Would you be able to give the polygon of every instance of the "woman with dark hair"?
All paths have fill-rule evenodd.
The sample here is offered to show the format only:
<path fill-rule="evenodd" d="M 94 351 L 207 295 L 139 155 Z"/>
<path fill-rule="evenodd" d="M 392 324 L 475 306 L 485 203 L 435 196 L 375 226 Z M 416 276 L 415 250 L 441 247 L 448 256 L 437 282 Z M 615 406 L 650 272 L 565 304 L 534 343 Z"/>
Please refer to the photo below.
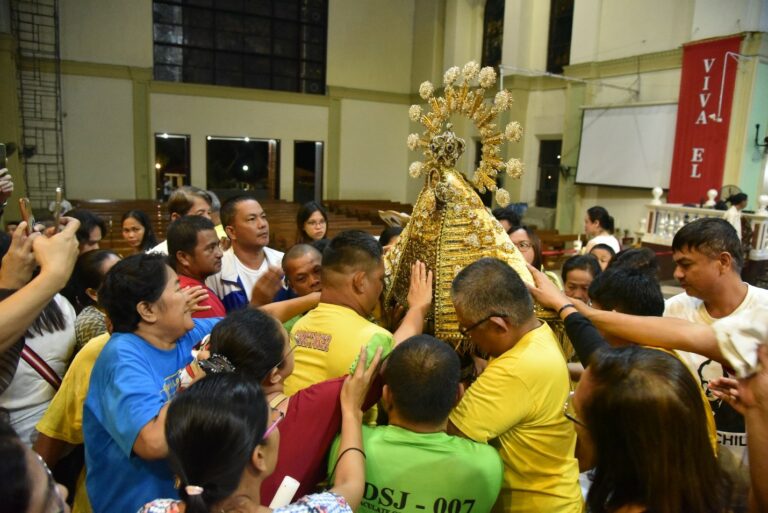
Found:
<path fill-rule="evenodd" d="M 725 511 L 726 483 L 720 470 L 708 436 L 706 416 L 698 385 L 688 369 L 679 359 L 662 351 L 634 346 L 602 349 L 596 354 L 564 408 L 564 415 L 572 421 L 577 432 L 581 468 L 593 468 L 591 475 L 592 483 L 586 500 L 589 511 L 595 513 L 638 513 L 642 512 L 667 513 L 719 513 Z"/>
<path fill-rule="evenodd" d="M 599 264 L 602 271 L 605 271 L 608 266 L 612 263 L 616 255 L 616 254 L 612 247 L 607 244 L 602 243 L 593 245 L 588 254 L 595 256 Z"/>
<path fill-rule="evenodd" d="M 748 196 L 744 193 L 737 193 L 726 199 L 727 202 L 730 206 L 723 216 L 726 221 L 733 226 L 737 233 L 741 241 L 742 237 L 742 226 L 741 211 L 748 205 Z"/>
<path fill-rule="evenodd" d="M 403 227 L 397 226 L 389 226 L 383 230 L 378 240 L 379 244 L 382 248 L 385 255 L 391 248 L 399 239 L 401 234 L 403 231 Z"/>
<path fill-rule="evenodd" d="M 130 210 L 123 215 L 121 221 L 123 239 L 127 242 L 131 250 L 130 254 L 148 251 L 154 247 L 158 242 L 153 230 L 152 225 L 147 215 L 142 210 Z"/>
<path fill-rule="evenodd" d="M 0 410 L 0 497 L 2 501 L 0 511 L 18 513 L 34 513 L 55 511 L 59 513 L 69 513 L 69 507 L 66 503 L 67 493 L 66 488 L 55 482 L 50 471 L 40 457 L 22 442 L 9 424 L 7 412 Z"/>
<path fill-rule="evenodd" d="M 609 215 L 607 210 L 601 206 L 593 206 L 587 210 L 584 222 L 585 233 L 590 239 L 584 252 L 589 253 L 594 246 L 598 244 L 608 244 L 617 254 L 621 249 L 621 245 L 618 239 L 613 235 L 614 227 L 614 221 L 613 217 Z"/>
<path fill-rule="evenodd" d="M 241 375 L 223 373 L 205 377 L 172 401 L 166 421 L 170 464 L 180 481 L 179 492 L 181 500 L 157 499 L 140 510 L 144 513 L 209 513 L 225 511 L 267 513 L 273 510 L 262 505 L 265 501 L 260 493 L 262 482 L 271 475 L 278 461 L 280 430 L 276 427 L 284 419 L 282 412 L 269 406 L 258 383 Z M 365 468 L 361 429 L 363 400 L 376 372 L 380 356 L 378 351 L 368 368 L 361 364 L 343 384 L 339 403 L 342 414 L 341 438 L 333 488 L 328 492 L 304 496 L 295 503 L 274 508 L 274 512 L 287 513 L 299 512 L 350 513 L 358 508 L 362 499 L 365 482 Z M 365 347 L 359 357 L 365 359 Z"/>
<path fill-rule="evenodd" d="M 524 225 L 511 227 L 508 233 L 510 240 L 518 249 L 527 263 L 540 270 L 556 285 L 562 290 L 563 286 L 559 278 L 555 273 L 545 270 L 543 265 L 541 251 L 541 241 L 532 228 Z"/>
<path fill-rule="evenodd" d="M 135 511 L 153 497 L 174 495 L 173 478 L 164 459 L 167 454 L 164 425 L 168 402 L 178 389 L 182 369 L 192 361 L 191 351 L 220 319 L 192 319 L 188 293 L 180 288 L 177 275 L 168 265 L 165 255 L 141 253 L 121 260 L 108 272 L 99 291 L 99 300 L 113 325 L 113 334 L 96 361 L 91 374 L 89 387 L 83 410 L 83 429 L 87 472 L 86 485 L 93 509 L 97 513 L 109 511 Z"/>
<path fill-rule="evenodd" d="M 212 330 L 209 351 L 227 358 L 235 368 L 235 372 L 260 383 L 270 405 L 286 417 L 281 425 L 280 451 L 282 455 L 272 475 L 263 481 L 261 487 L 261 498 L 266 503 L 270 502 L 285 476 L 291 476 L 301 483 L 297 493 L 299 497 L 311 492 L 325 476 L 326 466 L 326 455 L 341 425 L 342 415 L 339 399 L 345 378 L 338 378 L 319 383 L 298 392 L 290 397 L 284 395 L 284 381 L 294 370 L 294 361 L 289 335 L 278 320 L 260 311 L 253 309 L 244 309 L 231 313 Z M 371 396 L 366 400 L 365 409 L 375 404 L 380 394 L 380 387 L 374 387 Z M 307 425 L 313 425 L 309 431 Z"/>
<path fill-rule="evenodd" d="M 297 238 L 296 243 L 311 243 L 317 240 L 325 239 L 327 235 L 328 214 L 325 208 L 319 202 L 311 201 L 302 206 L 298 211 L 296 220 L 297 228 Z"/>
<path fill-rule="evenodd" d="M 97 292 L 106 274 L 121 259 L 118 254 L 110 250 L 93 250 L 79 255 L 71 280 L 67 286 L 68 298 L 78 313 L 75 323 L 75 353 L 92 338 L 106 331 L 105 315 L 97 306 Z"/>

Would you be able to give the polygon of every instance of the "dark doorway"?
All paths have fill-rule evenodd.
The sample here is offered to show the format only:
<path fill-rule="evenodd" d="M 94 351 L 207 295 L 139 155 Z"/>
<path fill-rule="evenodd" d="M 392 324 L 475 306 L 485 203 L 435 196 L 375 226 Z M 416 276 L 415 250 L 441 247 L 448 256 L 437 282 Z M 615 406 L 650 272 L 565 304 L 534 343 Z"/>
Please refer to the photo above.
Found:
<path fill-rule="evenodd" d="M 186 135 L 162 133 L 155 133 L 155 181 L 156 199 L 165 201 L 173 190 L 181 186 L 190 184 L 190 136 Z"/>
<path fill-rule="evenodd" d="M 217 191 L 235 190 L 246 191 L 260 199 L 277 199 L 279 195 L 279 141 L 274 139 L 231 138 L 207 136 L 207 188 Z M 230 196 L 225 193 L 224 197 Z"/>
<path fill-rule="evenodd" d="M 293 194 L 294 202 L 303 203 L 311 201 L 322 202 L 323 180 L 323 169 L 324 143 L 319 141 L 296 141 L 294 144 L 294 181 Z"/>
<path fill-rule="evenodd" d="M 560 162 L 562 142 L 561 140 L 545 140 L 540 142 L 539 165 L 539 187 L 537 191 L 536 205 L 542 207 L 555 208 L 557 203 L 557 195 L 559 183 Z"/>

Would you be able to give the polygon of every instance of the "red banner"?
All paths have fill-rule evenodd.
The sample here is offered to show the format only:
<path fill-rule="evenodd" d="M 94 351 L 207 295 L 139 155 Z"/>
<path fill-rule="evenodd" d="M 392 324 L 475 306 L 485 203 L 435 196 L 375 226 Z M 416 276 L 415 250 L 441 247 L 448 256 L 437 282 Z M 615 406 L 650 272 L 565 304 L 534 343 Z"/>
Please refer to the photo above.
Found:
<path fill-rule="evenodd" d="M 683 51 L 683 63 L 677 115 L 676 133 L 668 198 L 669 203 L 699 203 L 706 200 L 706 191 L 713 188 L 719 191 L 722 185 L 723 171 L 728 138 L 732 100 L 738 63 L 737 57 L 740 47 L 742 36 L 685 45 Z"/>

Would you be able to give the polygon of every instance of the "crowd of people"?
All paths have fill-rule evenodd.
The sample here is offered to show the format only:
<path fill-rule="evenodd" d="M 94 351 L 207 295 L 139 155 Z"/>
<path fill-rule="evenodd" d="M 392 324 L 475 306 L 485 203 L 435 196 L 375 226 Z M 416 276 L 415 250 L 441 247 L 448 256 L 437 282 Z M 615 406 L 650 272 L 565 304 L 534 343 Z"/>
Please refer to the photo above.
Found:
<path fill-rule="evenodd" d="M 170 222 L 166 240 L 158 243 L 147 215 L 133 209 L 122 217 L 122 232 L 131 250 L 122 255 L 98 247 L 107 226 L 93 213 L 76 209 L 45 233 L 28 232 L 24 221 L 6 238 L 0 273 L 0 310 L 5 320 L 0 335 L 0 511 L 39 513 L 48 511 L 173 513 L 254 512 L 476 513 L 497 512 L 714 512 L 768 511 L 768 353 L 764 328 L 750 339 L 759 362 L 736 375 L 721 339 L 743 317 L 766 325 L 768 293 L 740 280 L 744 258 L 738 234 L 725 219 L 698 219 L 678 230 L 672 245 L 676 277 L 685 291 L 665 301 L 659 284 L 657 256 L 648 248 L 622 249 L 608 212 L 598 205 L 586 211 L 585 230 L 591 238 L 583 253 L 566 260 L 560 276 L 545 269 L 538 235 L 508 208 L 493 213 L 530 269 L 535 283 L 527 284 L 506 262 L 484 257 L 458 271 L 450 288 L 461 335 L 473 343 L 477 374 L 468 379 L 454 348 L 426 333 L 433 297 L 433 271 L 418 261 L 412 265 L 406 311 L 399 317 L 383 315 L 380 300 L 385 284 L 384 256 L 403 230 L 387 229 L 379 239 L 358 230 L 327 238 L 329 215 L 320 203 L 306 203 L 296 217 L 296 244 L 284 253 L 270 248 L 269 219 L 261 204 L 248 194 L 220 202 L 212 193 L 188 185 L 171 192 L 167 205 Z M 567 335 L 567 346 L 536 313 L 535 303 L 556 313 Z"/>

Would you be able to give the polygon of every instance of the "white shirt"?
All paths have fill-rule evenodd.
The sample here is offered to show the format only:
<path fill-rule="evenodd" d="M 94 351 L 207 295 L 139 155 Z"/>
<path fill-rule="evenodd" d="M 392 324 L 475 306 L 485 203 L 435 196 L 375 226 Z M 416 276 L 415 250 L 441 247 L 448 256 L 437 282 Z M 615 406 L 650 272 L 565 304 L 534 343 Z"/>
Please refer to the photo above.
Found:
<path fill-rule="evenodd" d="M 283 256 L 282 252 L 267 247 L 263 247 L 265 257 L 259 269 L 251 269 L 240 261 L 235 254 L 232 247 L 224 252 L 222 259 L 222 268 L 220 272 L 207 278 L 206 284 L 224 303 L 229 312 L 230 308 L 227 298 L 230 294 L 244 292 L 246 297 L 250 301 L 254 284 L 268 270 L 269 266 L 281 266 Z"/>
<path fill-rule="evenodd" d="M 0 406 L 9 410 L 12 425 L 24 443 L 31 445 L 35 426 L 45 412 L 55 393 L 54 388 L 21 357 L 16 373 L 10 385 L 0 397 Z M 64 329 L 53 333 L 45 332 L 41 335 L 26 338 L 25 343 L 45 361 L 59 377 L 63 378 L 71 357 L 75 344 L 75 334 L 74 325 L 76 317 L 75 310 L 66 298 L 58 294 L 54 298 L 62 312 L 64 320 Z"/>

